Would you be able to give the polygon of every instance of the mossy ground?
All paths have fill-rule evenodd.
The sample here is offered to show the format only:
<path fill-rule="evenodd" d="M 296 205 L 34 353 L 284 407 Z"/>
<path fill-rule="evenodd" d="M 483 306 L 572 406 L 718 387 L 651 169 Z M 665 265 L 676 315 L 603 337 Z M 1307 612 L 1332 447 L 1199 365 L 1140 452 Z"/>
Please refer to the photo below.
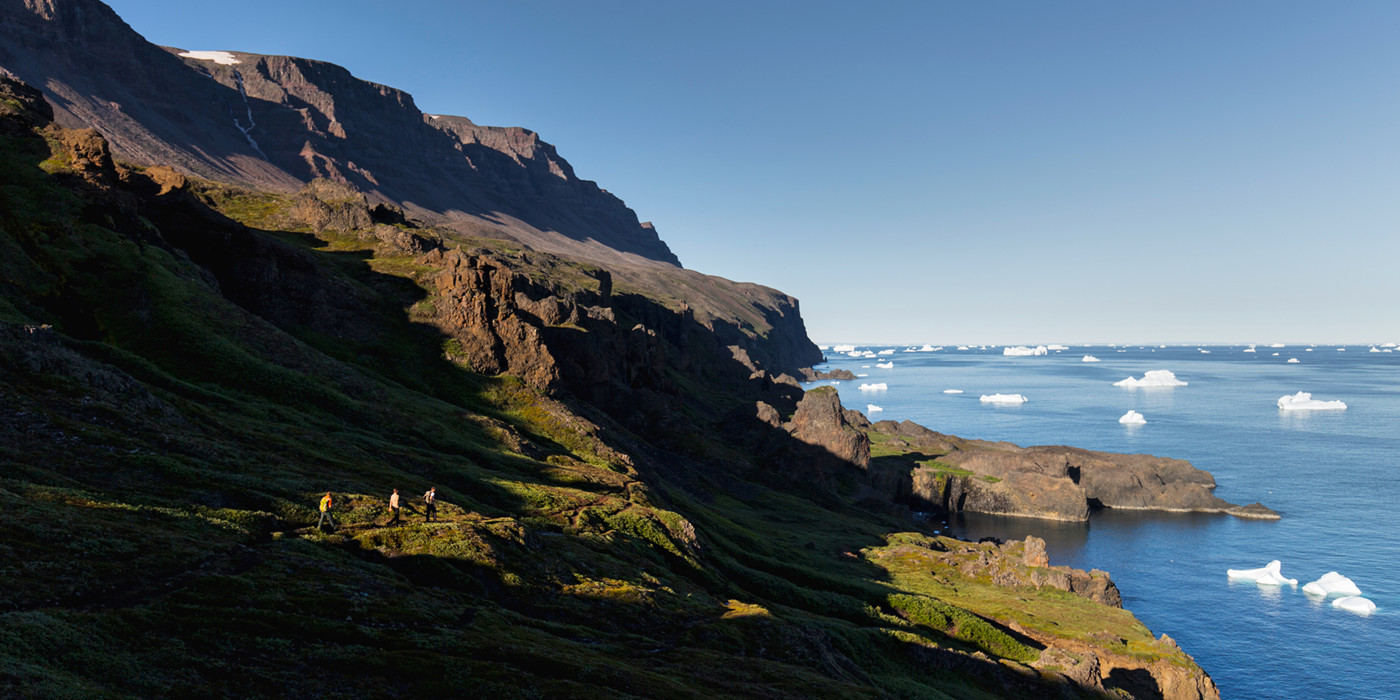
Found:
<path fill-rule="evenodd" d="M 1108 619 L 1128 630 L 1132 618 L 1072 598 L 942 580 L 919 557 L 919 535 L 893 535 L 908 523 L 839 503 L 820 503 L 729 474 L 705 488 L 703 455 L 734 452 L 715 437 L 683 456 L 624 439 L 511 377 L 481 377 L 443 357 L 442 340 L 411 320 L 424 264 L 352 240 L 278 229 L 265 236 L 315 253 L 319 274 L 379 298 L 376 336 L 358 342 L 268 321 L 229 301 L 187 257 L 92 202 L 82 207 L 61 167 L 30 140 L 4 136 L 0 194 L 4 280 L 0 288 L 0 509 L 0 695 L 58 697 L 242 696 L 711 697 L 885 697 L 986 698 L 1079 692 L 1055 678 L 1009 674 L 998 660 L 1026 663 L 1036 652 L 986 621 L 1011 619 L 1090 638 Z M 283 197 L 220 190 L 205 201 L 254 229 L 279 221 Z M 338 530 L 318 530 L 316 501 L 332 491 Z M 440 520 L 425 523 L 419 496 L 437 485 Z M 388 526 L 387 496 L 394 487 L 402 494 L 404 523 Z M 1124 637 L 1129 651 L 1147 653 L 1143 630 Z M 580 268 L 557 283 L 586 286 L 590 271 Z M 640 468 L 618 445 L 643 446 Z M 30 331 L 17 324 L 53 324 L 52 332 Z"/>

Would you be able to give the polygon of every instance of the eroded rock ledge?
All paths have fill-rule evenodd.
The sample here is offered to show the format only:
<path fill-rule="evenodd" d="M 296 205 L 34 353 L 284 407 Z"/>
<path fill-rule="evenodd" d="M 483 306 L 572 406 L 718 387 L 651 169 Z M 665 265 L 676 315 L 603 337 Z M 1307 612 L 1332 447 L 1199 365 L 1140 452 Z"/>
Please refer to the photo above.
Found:
<path fill-rule="evenodd" d="M 871 423 L 857 411 L 843 410 L 834 391 L 820 387 L 807 392 L 796 412 L 802 418 L 783 426 L 795 437 L 865 471 L 865 484 L 877 498 L 903 503 L 920 510 L 963 511 L 1067 521 L 1086 521 L 1094 509 L 1105 508 L 1175 512 L 1223 513 L 1249 519 L 1279 519 L 1279 514 L 1257 502 L 1243 507 L 1214 496 L 1214 476 L 1182 460 L 1147 455 L 1100 452 L 1064 446 L 1021 447 L 1010 443 L 968 440 L 935 432 L 910 421 Z"/>

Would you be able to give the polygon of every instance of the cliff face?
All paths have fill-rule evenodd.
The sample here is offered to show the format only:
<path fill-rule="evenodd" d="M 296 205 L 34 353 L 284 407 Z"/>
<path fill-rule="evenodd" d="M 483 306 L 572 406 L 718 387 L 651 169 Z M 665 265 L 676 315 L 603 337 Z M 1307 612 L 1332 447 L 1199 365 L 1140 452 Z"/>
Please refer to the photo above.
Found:
<path fill-rule="evenodd" d="M 0 627 L 22 643 L 0 645 L 1 688 L 11 695 L 285 694 L 567 696 L 730 697 L 1099 697 L 1101 689 L 1143 697 L 1209 697 L 1209 679 L 1182 653 L 1115 606 L 1106 577 L 1051 566 L 1033 552 L 921 536 L 897 508 L 873 498 L 892 483 L 884 434 L 823 390 L 806 393 L 767 362 L 804 351 L 773 336 L 800 325 L 795 302 L 756 285 L 712 285 L 677 296 L 640 293 L 600 267 L 413 221 L 342 183 L 318 180 L 295 192 L 261 192 L 189 178 L 169 167 L 134 168 L 114 161 L 99 133 L 58 127 L 37 90 L 0 78 L 0 403 L 0 502 L 7 514 L 0 531 Z M 437 486 L 439 520 L 425 523 L 415 494 Z M 315 503 L 332 491 L 337 529 L 319 527 Z M 408 522 L 391 522 L 385 498 L 400 489 Z"/>
<path fill-rule="evenodd" d="M 0 69 L 46 91 L 61 125 L 96 128 L 108 138 L 118 158 L 144 165 L 165 165 L 202 177 L 267 190 L 291 191 L 318 177 L 349 183 L 377 199 L 406 207 L 414 216 L 449 223 L 464 230 L 520 240 L 539 249 L 616 264 L 680 263 L 650 225 L 642 225 L 622 201 L 578 176 L 553 148 L 527 129 L 480 127 L 463 118 L 422 115 L 407 92 L 357 79 L 340 66 L 307 59 L 232 52 L 233 63 L 179 57 L 180 49 L 163 49 L 147 42 L 97 0 L 4 0 L 0 8 Z"/>

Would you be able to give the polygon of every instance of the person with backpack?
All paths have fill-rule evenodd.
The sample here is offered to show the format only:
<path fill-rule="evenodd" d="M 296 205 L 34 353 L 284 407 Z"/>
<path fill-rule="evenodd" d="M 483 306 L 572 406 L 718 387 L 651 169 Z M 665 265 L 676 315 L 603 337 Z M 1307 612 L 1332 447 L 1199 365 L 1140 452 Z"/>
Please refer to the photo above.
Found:
<path fill-rule="evenodd" d="M 319 505 L 320 513 L 320 519 L 317 526 L 318 529 L 322 528 L 325 523 L 329 520 L 332 530 L 336 529 L 336 525 L 332 514 L 333 502 L 331 493 L 327 492 L 321 500 Z"/>
<path fill-rule="evenodd" d="M 424 495 L 425 509 L 425 522 L 431 522 L 436 515 L 435 492 L 435 486 L 429 489 Z"/>

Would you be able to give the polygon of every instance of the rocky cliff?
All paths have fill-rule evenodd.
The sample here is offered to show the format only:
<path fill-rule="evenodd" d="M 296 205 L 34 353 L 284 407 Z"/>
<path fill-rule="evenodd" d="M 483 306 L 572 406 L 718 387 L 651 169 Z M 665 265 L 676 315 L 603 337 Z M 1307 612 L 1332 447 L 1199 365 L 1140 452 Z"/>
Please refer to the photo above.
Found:
<path fill-rule="evenodd" d="M 516 239 L 539 249 L 615 264 L 680 263 L 650 225 L 643 225 L 621 200 L 578 176 L 551 146 L 526 129 L 477 126 L 465 118 L 422 114 L 406 92 L 356 78 L 340 66 L 307 59 L 230 52 L 224 62 L 178 56 L 186 51 L 150 45 L 98 0 L 4 0 L 0 5 L 0 69 L 44 90 L 61 125 L 98 128 L 110 141 L 116 157 L 137 164 L 170 166 L 185 173 L 264 190 L 291 191 L 319 177 L 349 183 L 375 199 L 403 206 L 416 216 L 449 224 L 464 231 Z"/>

